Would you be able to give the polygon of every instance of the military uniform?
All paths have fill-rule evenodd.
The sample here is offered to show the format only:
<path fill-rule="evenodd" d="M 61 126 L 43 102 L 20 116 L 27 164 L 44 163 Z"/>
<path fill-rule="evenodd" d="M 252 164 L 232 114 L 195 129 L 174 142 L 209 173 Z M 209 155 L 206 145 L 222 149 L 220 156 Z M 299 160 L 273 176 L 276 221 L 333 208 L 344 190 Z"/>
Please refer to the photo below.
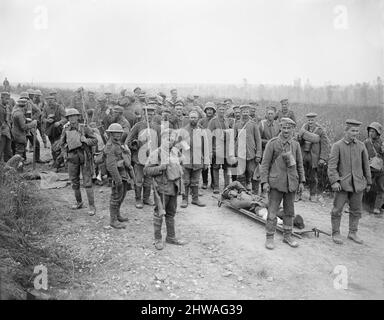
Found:
<path fill-rule="evenodd" d="M 17 104 L 14 108 L 12 112 L 12 131 L 11 129 L 13 139 L 14 147 L 15 154 L 20 154 L 18 155 L 22 156 L 25 160 L 26 158 L 27 134 L 29 130 L 36 127 L 36 121 L 29 122 L 28 124 L 25 115 L 26 111 L 27 101 L 23 99 L 19 99 Z"/>
<path fill-rule="evenodd" d="M 0 163 L 8 161 L 12 156 L 11 139 L 11 132 L 10 111 L 10 107 L 7 102 L 3 104 L 3 101 L 0 101 Z M 1 95 L 2 100 L 10 96 L 7 92 L 2 92 Z"/>
<path fill-rule="evenodd" d="M 127 191 L 132 190 L 132 182 L 129 173 L 131 166 L 131 153 L 129 149 L 119 141 L 113 141 L 110 137 L 104 149 L 104 154 L 106 158 L 106 168 L 112 180 L 112 189 L 110 201 L 110 212 L 111 226 L 117 228 L 124 228 L 124 225 L 118 223 L 128 221 L 128 219 L 121 216 L 120 209 L 126 195 Z M 109 128 L 116 125 L 117 124 L 112 124 Z M 111 132 L 108 129 L 107 132 Z"/>
<path fill-rule="evenodd" d="M 260 121 L 259 130 L 260 128 L 260 133 L 262 144 L 262 148 L 264 149 L 268 141 L 275 137 L 279 134 L 280 130 L 280 126 L 278 122 L 279 121 L 273 120 L 272 122 L 267 120 L 268 119 L 264 119 Z"/>
<path fill-rule="evenodd" d="M 182 141 L 185 141 L 189 145 L 189 149 L 183 152 L 184 157 L 183 164 L 183 179 L 185 190 L 183 196 L 182 194 L 183 200 L 182 207 L 186 208 L 188 204 L 189 188 L 191 189 L 192 197 L 192 202 L 190 203 L 200 206 L 206 206 L 199 199 L 199 192 L 198 192 L 200 176 L 202 171 L 209 163 L 209 156 L 204 159 L 203 145 L 208 145 L 208 138 L 205 133 L 199 125 L 194 126 L 190 123 L 179 131 L 179 135 Z M 201 139 L 194 139 L 194 135 L 198 136 L 201 133 Z"/>
<path fill-rule="evenodd" d="M 151 204 L 149 199 L 151 191 L 151 179 L 145 175 L 143 171 L 145 163 L 143 161 L 146 156 L 140 153 L 140 159 L 139 154 L 140 149 L 144 149 L 140 152 L 146 151 L 146 155 L 149 155 L 148 148 L 141 148 L 151 140 L 151 149 L 153 150 L 158 147 L 159 143 L 160 131 L 160 127 L 156 124 L 154 122 L 150 123 L 150 140 L 148 136 L 147 124 L 146 119 L 142 121 L 137 123 L 132 127 L 127 139 L 127 143 L 132 152 L 132 161 L 134 165 L 134 169 L 136 180 L 135 190 L 136 196 L 136 207 L 142 208 L 141 197 L 143 193 L 143 202 L 147 204 Z"/>
<path fill-rule="evenodd" d="M 161 154 L 162 150 L 161 147 L 152 152 L 144 169 L 145 174 L 155 180 L 156 189 L 159 197 L 155 197 L 154 220 L 153 218 L 155 244 L 156 248 L 160 250 L 163 248 L 161 230 L 163 218 L 163 214 L 165 214 L 166 229 L 167 231 L 166 242 L 171 244 L 182 245 L 185 243 L 176 238 L 175 229 L 175 218 L 177 206 L 177 198 L 178 192 L 181 186 L 181 169 L 179 161 L 171 161 L 166 165 L 161 165 Z"/>
<path fill-rule="evenodd" d="M 42 120 L 42 116 L 44 108 L 46 104 L 46 102 L 45 101 L 41 99 L 42 94 L 40 90 L 36 90 L 35 92 L 35 96 L 37 96 L 35 104 L 39 110 L 40 116 L 38 120 L 37 127 L 38 131 L 39 130 L 41 138 L 45 147 L 47 147 L 47 138 L 45 132 L 44 124 Z"/>
<path fill-rule="evenodd" d="M 213 176 L 213 170 L 212 166 L 208 166 L 211 168 L 209 169 L 208 167 L 202 169 L 202 173 L 203 189 L 206 189 L 208 184 L 208 171 L 210 171 L 211 181 L 212 183 L 214 179 Z M 199 120 L 199 126 L 204 129 L 208 129 L 208 125 L 210 121 L 214 118 L 214 115 L 210 117 L 207 116 Z M 209 148 L 209 146 L 205 146 L 204 144 L 203 149 L 203 155 L 205 151 L 205 148 Z"/>
<path fill-rule="evenodd" d="M 77 205 L 74 207 L 77 209 L 82 207 L 83 203 L 80 188 L 80 172 L 82 173 L 83 183 L 86 190 L 88 200 L 90 209 L 90 215 L 92 215 L 96 212 L 94 200 L 94 195 L 92 186 L 93 162 L 92 147 L 97 145 L 98 141 L 92 130 L 87 126 L 77 123 L 73 125 L 69 123 L 65 125 L 65 126 L 62 132 L 61 139 L 61 143 L 62 151 L 66 156 L 68 167 L 68 173 L 74 192 Z M 68 109 L 67 116 L 76 114 L 77 109 Z M 80 140 L 82 136 L 85 137 L 85 141 Z"/>
<path fill-rule="evenodd" d="M 39 122 L 41 121 L 41 111 L 37 105 L 30 99 L 28 99 L 27 102 L 27 109 L 26 113 L 27 117 L 37 121 L 37 126 L 39 126 Z M 36 135 L 36 139 L 34 139 L 34 135 L 37 134 L 36 130 L 34 131 L 29 131 L 27 135 L 27 140 L 28 140 L 31 147 L 34 148 L 34 152 L 35 161 L 40 162 L 40 145 L 39 141 Z M 34 147 L 33 145 L 34 141 L 36 142 L 36 146 Z"/>
<path fill-rule="evenodd" d="M 45 132 L 49 140 L 51 145 L 52 157 L 55 162 L 54 167 L 57 166 L 56 159 L 56 154 L 53 150 L 53 146 L 55 142 L 59 140 L 61 136 L 63 126 L 67 121 L 65 117 L 65 112 L 64 108 L 54 101 L 52 97 L 48 97 L 48 103 L 44 107 L 42 115 L 42 120 L 44 124 L 45 128 Z"/>
<path fill-rule="evenodd" d="M 212 156 L 211 160 L 213 172 L 213 185 L 214 193 L 219 193 L 219 171 L 221 167 L 223 169 L 224 179 L 224 184 L 225 188 L 230 182 L 229 174 L 228 169 L 229 165 L 227 161 L 227 141 L 228 139 L 226 130 L 230 129 L 230 125 L 228 119 L 224 118 L 220 118 L 216 116 L 208 122 L 208 128 L 211 132 L 212 136 Z"/>
<path fill-rule="evenodd" d="M 237 142 L 235 147 L 238 153 L 238 159 L 244 161 L 245 167 L 245 171 L 243 174 L 237 175 L 237 179 L 243 186 L 251 182 L 252 182 L 252 191 L 256 194 L 258 194 L 259 185 L 260 183 L 259 164 L 261 159 L 262 153 L 262 146 L 259 128 L 257 124 L 250 118 L 244 120 L 242 119 L 236 123 L 234 128 L 235 134 L 235 141 Z M 246 150 L 239 150 L 243 147 L 238 147 L 238 144 L 241 139 L 245 139 L 246 145 Z"/>
<path fill-rule="evenodd" d="M 277 216 L 282 199 L 284 211 L 283 216 L 284 241 L 294 247 L 298 245 L 291 238 L 294 215 L 294 202 L 295 194 L 301 184 L 305 183 L 305 176 L 301 151 L 299 143 L 291 138 L 287 140 L 280 134 L 276 137 L 271 139 L 267 144 L 264 153 L 261 165 L 261 182 L 263 185 L 267 183 L 270 187 L 268 213 L 266 224 L 266 229 L 267 243 L 272 240 L 276 229 Z M 271 250 L 272 248 L 267 246 Z"/>
<path fill-rule="evenodd" d="M 328 165 L 328 175 L 331 185 L 339 184 L 340 188 L 335 194 L 331 216 L 332 231 L 333 241 L 339 244 L 343 242 L 340 238 L 340 225 L 342 212 L 346 202 L 349 201 L 350 210 L 349 221 L 349 237 L 354 238 L 361 242 L 356 236 L 358 225 L 362 212 L 362 199 L 364 190 L 372 184 L 371 173 L 369 163 L 368 153 L 364 143 L 355 139 L 350 139 L 345 137 L 333 144 L 330 155 Z M 362 123 L 352 119 L 346 121 L 347 125 L 356 126 L 360 126 Z"/>
<path fill-rule="evenodd" d="M 383 214 L 384 210 L 382 207 L 384 203 L 384 168 L 379 169 L 378 167 L 371 166 L 372 186 L 372 191 L 376 194 L 373 213 L 378 214 Z M 378 135 L 376 139 L 373 139 L 369 137 L 363 142 L 367 148 L 369 160 L 372 161 L 376 156 L 384 162 L 384 153 L 382 148 L 384 141 L 380 137 L 382 133 L 382 125 L 376 122 L 372 122 L 368 127 L 367 130 L 372 129 L 376 130 Z"/>
<path fill-rule="evenodd" d="M 324 129 L 316 122 L 311 128 L 307 123 L 303 125 L 302 129 L 298 135 L 298 140 L 301 146 L 302 153 L 303 157 L 304 168 L 306 176 L 306 181 L 308 182 L 310 191 L 310 198 L 314 197 L 317 193 L 318 177 L 318 170 L 319 160 L 323 160 L 324 164 L 328 159 L 329 151 L 329 141 L 326 134 Z M 306 139 L 304 133 L 306 131 L 319 136 L 319 142 L 311 142 Z M 307 117 L 315 117 L 308 113 Z"/>

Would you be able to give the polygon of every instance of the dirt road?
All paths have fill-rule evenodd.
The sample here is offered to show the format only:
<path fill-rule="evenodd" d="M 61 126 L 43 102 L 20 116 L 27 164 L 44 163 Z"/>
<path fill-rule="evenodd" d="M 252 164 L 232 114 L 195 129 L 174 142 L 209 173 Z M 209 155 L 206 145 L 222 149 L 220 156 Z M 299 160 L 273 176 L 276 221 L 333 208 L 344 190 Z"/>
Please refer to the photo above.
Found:
<path fill-rule="evenodd" d="M 328 236 L 320 234 L 320 239 L 310 235 L 299 241 L 301 247 L 294 249 L 281 242 L 283 236 L 276 234 L 276 249 L 270 252 L 264 248 L 265 229 L 256 222 L 225 207 L 219 208 L 211 192 L 205 191 L 202 198 L 208 205 L 203 209 L 192 205 L 185 209 L 179 209 L 176 218 L 178 236 L 188 241 L 188 245 L 182 247 L 167 245 L 163 251 L 155 250 L 153 244 L 152 207 L 145 206 L 143 210 L 134 208 L 134 193 L 130 190 L 121 210 L 130 219 L 125 230 L 114 230 L 109 227 L 109 201 L 110 189 L 106 187 L 95 187 L 97 211 L 96 217 L 89 217 L 84 209 L 73 211 L 69 209 L 73 200 L 72 189 L 68 187 L 63 189 L 44 191 L 44 196 L 51 206 L 50 224 L 51 230 L 42 240 L 42 244 L 66 247 L 75 261 L 72 280 L 66 288 L 50 288 L 50 293 L 61 299 L 349 299 L 384 299 L 384 245 L 382 233 L 384 221 L 365 212 L 361 220 L 360 235 L 365 241 L 365 245 L 358 245 L 348 240 L 341 246 L 334 245 Z M 327 199 L 323 205 L 302 201 L 296 204 L 296 213 L 300 213 L 308 226 L 315 226 L 330 233 L 330 219 L 331 199 Z M 345 282 L 336 281 L 345 274 L 336 275 L 341 271 L 347 271 L 348 289 L 336 289 Z M 342 224 L 342 235 L 346 237 L 348 229 L 348 216 L 344 214 Z"/>

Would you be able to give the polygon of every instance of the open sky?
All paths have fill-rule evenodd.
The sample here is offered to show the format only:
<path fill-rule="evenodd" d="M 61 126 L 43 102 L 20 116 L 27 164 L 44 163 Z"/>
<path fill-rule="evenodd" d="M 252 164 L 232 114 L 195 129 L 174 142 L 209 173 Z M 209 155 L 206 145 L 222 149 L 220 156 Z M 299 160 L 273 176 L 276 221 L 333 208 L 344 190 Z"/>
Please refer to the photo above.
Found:
<path fill-rule="evenodd" d="M 334 84 L 345 84 L 372 80 L 384 75 L 384 0 L 167 0 L 0 0 L 0 77 L 8 76 L 10 81 L 58 82 L 179 83 L 240 83 L 244 77 L 251 83 L 287 84 L 299 77 L 305 81 L 308 77 L 313 85 L 321 85 L 330 80 Z"/>

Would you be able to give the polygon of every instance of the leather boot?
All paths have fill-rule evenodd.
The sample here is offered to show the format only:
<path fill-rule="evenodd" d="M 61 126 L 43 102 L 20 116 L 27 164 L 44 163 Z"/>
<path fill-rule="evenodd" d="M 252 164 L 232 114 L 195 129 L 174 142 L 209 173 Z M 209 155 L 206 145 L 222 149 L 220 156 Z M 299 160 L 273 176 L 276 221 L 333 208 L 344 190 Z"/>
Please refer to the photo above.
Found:
<path fill-rule="evenodd" d="M 156 249 L 158 250 L 162 250 L 164 246 L 163 245 L 162 236 L 161 231 L 163 218 L 161 217 L 154 216 L 154 221 L 153 219 L 154 227 L 154 244 Z"/>
<path fill-rule="evenodd" d="M 189 189 L 189 186 L 185 186 L 185 191 L 183 195 L 182 196 L 182 202 L 180 206 L 182 208 L 187 208 L 188 206 Z"/>
<path fill-rule="evenodd" d="M 129 221 L 128 217 L 123 217 L 120 212 L 120 207 L 119 207 L 117 216 L 117 220 L 120 222 L 125 222 Z"/>
<path fill-rule="evenodd" d="M 363 244 L 363 240 L 359 238 L 357 234 L 359 221 L 359 217 L 354 216 L 351 214 L 350 213 L 349 220 L 349 230 L 348 239 L 352 240 L 357 243 L 359 244 Z"/>
<path fill-rule="evenodd" d="M 175 233 L 175 222 L 174 217 L 167 217 L 166 215 L 166 227 L 167 231 L 166 242 L 170 244 L 177 245 L 184 245 L 186 244 L 185 241 L 181 240 L 176 238 Z"/>
<path fill-rule="evenodd" d="M 154 203 L 150 198 L 151 191 L 151 187 L 149 186 L 144 186 L 143 189 L 143 204 L 151 206 L 154 206 Z"/>
<path fill-rule="evenodd" d="M 214 194 L 218 194 L 220 193 L 219 188 L 219 169 L 213 169 L 213 180 L 214 178 L 213 185 L 213 192 Z"/>
<path fill-rule="evenodd" d="M 93 188 L 86 188 L 87 197 L 88 199 L 89 209 L 88 213 L 90 216 L 94 216 L 96 213 L 96 209 L 94 199 L 94 193 Z"/>
<path fill-rule="evenodd" d="M 126 226 L 118 221 L 117 219 L 118 213 L 118 208 L 114 207 L 115 206 L 110 206 L 110 226 L 116 229 L 124 229 Z"/>
<path fill-rule="evenodd" d="M 198 190 L 198 186 L 193 186 L 192 188 L 191 186 L 192 195 L 192 199 L 191 204 L 192 204 L 196 205 L 200 207 L 204 207 L 207 205 L 203 203 L 199 200 Z"/>
<path fill-rule="evenodd" d="M 143 203 L 141 199 L 142 187 L 135 186 L 135 202 L 136 200 L 135 206 L 136 208 L 141 209 L 143 208 Z"/>
<path fill-rule="evenodd" d="M 252 180 L 252 193 L 256 195 L 260 194 L 259 193 L 259 189 L 260 181 L 256 180 Z"/>
<path fill-rule="evenodd" d="M 78 189 L 74 190 L 74 191 L 76 202 L 76 204 L 71 207 L 74 210 L 81 209 L 83 206 L 82 197 L 80 189 Z"/>
<path fill-rule="evenodd" d="M 297 241 L 293 239 L 292 232 L 292 227 L 290 226 L 283 225 L 284 232 L 283 233 L 283 242 L 288 244 L 290 246 L 294 248 L 297 248 L 299 245 Z"/>
<path fill-rule="evenodd" d="M 334 243 L 339 244 L 343 244 L 343 241 L 340 234 L 340 227 L 341 217 L 332 216 L 331 218 L 332 232 L 332 238 Z"/>

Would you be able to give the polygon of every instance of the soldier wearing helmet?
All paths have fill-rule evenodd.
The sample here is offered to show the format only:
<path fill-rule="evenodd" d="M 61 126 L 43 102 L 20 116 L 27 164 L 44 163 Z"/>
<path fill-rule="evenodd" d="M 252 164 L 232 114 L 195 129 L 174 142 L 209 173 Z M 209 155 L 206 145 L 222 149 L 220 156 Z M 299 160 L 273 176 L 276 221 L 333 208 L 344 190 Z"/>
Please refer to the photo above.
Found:
<path fill-rule="evenodd" d="M 384 142 L 381 138 L 383 128 L 381 124 L 377 122 L 372 122 L 367 128 L 368 136 L 364 143 L 367 149 L 370 163 L 370 167 L 371 171 L 373 191 L 376 195 L 373 212 L 378 218 L 384 214 L 383 204 L 384 206 L 384 170 L 383 166 L 384 154 Z"/>
<path fill-rule="evenodd" d="M 89 127 L 79 123 L 81 115 L 76 108 L 69 108 L 66 112 L 66 117 L 69 122 L 64 127 L 61 137 L 61 149 L 68 166 L 68 173 L 74 192 L 76 203 L 71 209 L 79 209 L 84 206 L 80 189 L 80 171 L 82 172 L 83 184 L 86 190 L 89 206 L 88 214 L 92 216 L 96 214 L 96 209 L 94 199 L 94 194 L 92 186 L 92 160 L 93 162 L 91 148 L 97 145 L 98 141 L 92 130 Z"/>
<path fill-rule="evenodd" d="M 117 123 L 112 123 L 106 131 L 110 135 L 103 152 L 106 159 L 106 165 L 107 171 L 112 180 L 112 189 L 110 201 L 110 226 L 117 229 L 121 229 L 127 227 L 122 222 L 128 221 L 128 218 L 122 216 L 120 212 L 121 205 L 126 195 L 127 191 L 132 190 L 132 181 L 130 175 L 133 169 L 131 166 L 131 153 L 129 148 L 121 142 L 124 131 L 123 127 Z"/>

